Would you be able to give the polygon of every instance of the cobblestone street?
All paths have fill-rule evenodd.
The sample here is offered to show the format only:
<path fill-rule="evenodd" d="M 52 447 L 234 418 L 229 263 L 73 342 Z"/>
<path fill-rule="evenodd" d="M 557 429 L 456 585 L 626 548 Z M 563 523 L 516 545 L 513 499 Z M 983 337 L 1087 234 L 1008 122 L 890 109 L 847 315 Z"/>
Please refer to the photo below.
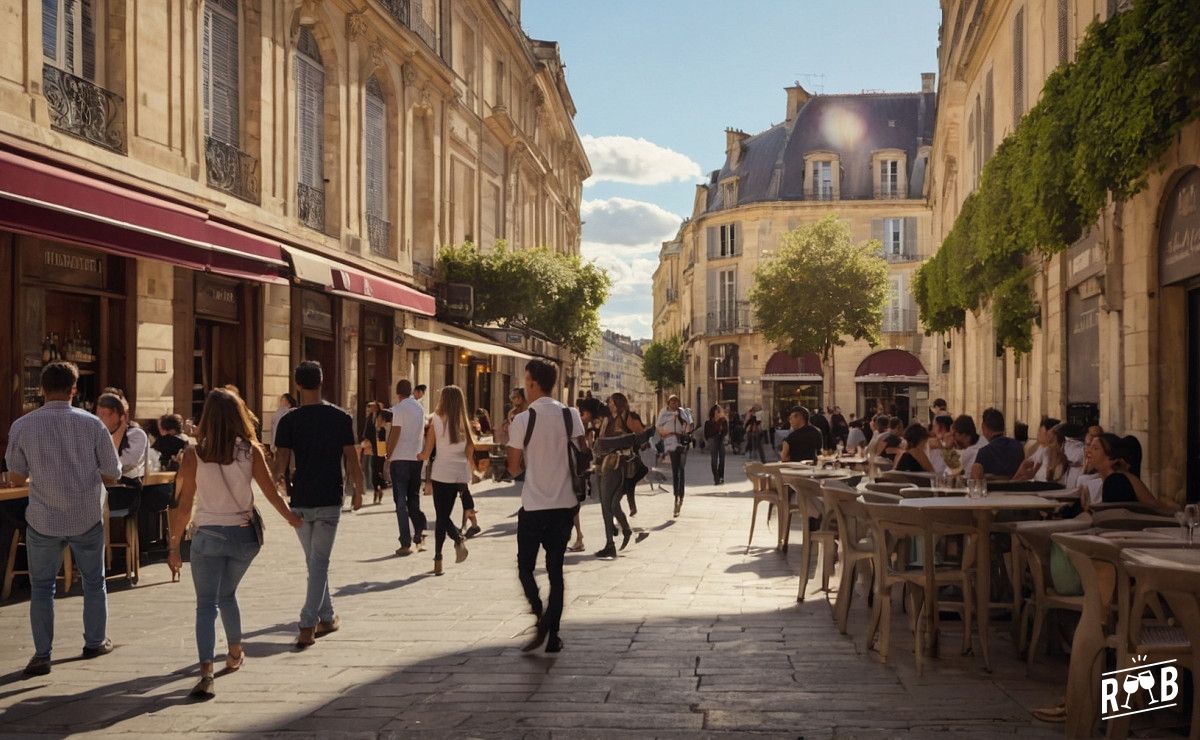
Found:
<path fill-rule="evenodd" d="M 884 667 L 864 645 L 868 617 L 864 599 L 857 598 L 848 636 L 838 636 L 824 597 L 795 602 L 798 542 L 785 559 L 769 548 L 774 532 L 760 523 L 754 548 L 746 555 L 750 500 L 737 455 L 730 458 L 730 482 L 718 488 L 705 485 L 707 458 L 694 454 L 689 466 L 690 492 L 681 516 L 672 521 L 670 494 L 639 492 L 636 525 L 645 536 L 614 562 L 598 561 L 590 553 L 603 545 L 599 507 L 590 500 L 583 512 L 588 553 L 568 555 L 563 654 L 520 654 L 521 633 L 533 624 L 514 575 L 516 498 L 510 486 L 479 486 L 480 521 L 485 532 L 470 543 L 470 559 L 458 566 L 448 557 L 445 576 L 433 578 L 431 553 L 395 558 L 395 520 L 390 502 L 344 516 L 330 581 L 343 628 L 303 653 L 292 648 L 304 577 L 299 545 L 269 511 L 267 543 L 240 588 L 248 660 L 240 672 L 217 679 L 215 701 L 192 705 L 185 696 L 194 683 L 193 594 L 189 581 L 172 585 L 165 563 L 146 566 L 139 588 L 116 587 L 110 595 L 109 634 L 118 647 L 111 656 L 77 662 L 81 629 L 79 586 L 58 604 L 56 664 L 47 678 L 21 679 L 20 670 L 32 652 L 25 597 L 0 607 L 0 734 L 79 733 L 161 736 L 176 732 L 259 734 L 268 732 L 360 736 L 609 736 L 628 731 L 640 737 L 758 733 L 787 737 L 997 736 L 1057 734 L 1058 728 L 1036 723 L 1027 709 L 1055 703 L 1066 671 L 1060 659 L 1042 658 L 1027 679 L 1003 624 L 993 634 L 994 675 L 985 674 L 974 658 L 957 656 L 957 624 L 947 624 L 942 659 L 927 662 L 924 678 L 917 678 L 902 613 L 897 618 L 890 664 Z"/>

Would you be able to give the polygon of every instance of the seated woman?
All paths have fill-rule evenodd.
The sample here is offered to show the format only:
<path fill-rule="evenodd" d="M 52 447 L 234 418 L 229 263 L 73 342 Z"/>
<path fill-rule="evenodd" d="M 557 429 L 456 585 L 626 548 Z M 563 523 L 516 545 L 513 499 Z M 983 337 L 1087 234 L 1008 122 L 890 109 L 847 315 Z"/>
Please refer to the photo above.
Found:
<path fill-rule="evenodd" d="M 1043 443 L 1038 448 L 1035 454 L 1024 460 L 1013 478 L 1014 481 L 1034 481 L 1066 484 L 1071 472 L 1071 465 L 1065 453 L 1066 436 L 1062 425 L 1055 420 L 1049 420 L 1056 422 L 1048 428 L 1043 425 L 1040 434 Z"/>
<path fill-rule="evenodd" d="M 1105 503 L 1126 503 L 1137 504 L 1166 513 L 1172 513 L 1179 508 L 1174 502 L 1160 499 L 1153 494 L 1140 479 L 1141 451 L 1140 444 L 1135 437 L 1129 436 L 1123 439 L 1112 433 L 1104 433 L 1095 437 L 1089 445 L 1087 452 L 1089 462 L 1100 476 L 1099 501 Z M 1095 493 L 1084 487 L 1083 502 L 1085 506 L 1096 502 Z"/>
<path fill-rule="evenodd" d="M 926 448 L 930 438 L 929 433 L 925 426 L 919 423 L 912 423 L 905 429 L 903 437 L 907 446 L 899 456 L 894 470 L 902 472 L 935 472 Z"/>

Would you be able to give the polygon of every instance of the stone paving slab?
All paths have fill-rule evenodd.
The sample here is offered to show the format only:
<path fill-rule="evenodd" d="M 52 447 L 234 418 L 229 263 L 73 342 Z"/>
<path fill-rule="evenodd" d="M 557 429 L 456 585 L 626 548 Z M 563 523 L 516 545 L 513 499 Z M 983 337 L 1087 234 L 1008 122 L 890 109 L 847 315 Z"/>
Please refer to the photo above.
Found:
<path fill-rule="evenodd" d="M 112 582 L 109 632 L 118 649 L 97 661 L 76 661 L 82 627 L 79 588 L 59 600 L 54 671 L 46 678 L 24 679 L 18 673 L 32 652 L 23 593 L 0 609 L 0 736 L 206 737 L 450 737 L 595 738 L 634 733 L 639 737 L 723 738 L 733 735 L 822 738 L 1059 736 L 1061 729 L 1032 720 L 1029 709 L 1057 702 L 1066 676 L 1062 659 L 1043 658 L 1028 679 L 1002 623 L 992 636 L 995 671 L 987 675 L 976 658 L 957 655 L 958 623 L 945 621 L 942 658 L 926 660 L 924 676 L 917 676 L 903 612 L 897 608 L 889 665 L 865 646 L 866 599 L 856 596 L 847 636 L 838 635 L 829 605 L 814 578 L 806 602 L 796 603 L 799 543 L 785 556 L 773 550 L 774 528 L 759 524 L 752 548 L 746 549 L 750 498 L 737 455 L 729 458 L 729 482 L 720 488 L 704 484 L 708 459 L 696 456 L 689 462 L 689 494 L 680 518 L 671 519 L 672 496 L 641 489 L 633 525 L 647 536 L 609 563 L 587 554 L 603 545 L 599 507 L 591 501 L 582 509 L 588 552 L 567 556 L 566 651 L 556 656 L 518 651 L 533 624 L 515 576 L 515 488 L 485 483 L 476 492 L 484 533 L 470 542 L 470 558 L 461 565 L 448 558 L 444 577 L 431 576 L 432 553 L 396 558 L 395 518 L 389 503 L 344 516 L 334 554 L 330 586 L 344 628 L 303 653 L 291 646 L 304 582 L 300 546 L 281 523 L 268 519 L 267 543 L 239 591 L 248 660 L 240 672 L 217 678 L 215 701 L 196 705 L 185 698 L 195 680 L 194 599 L 190 582 L 171 584 L 165 564 L 147 565 L 137 589 Z"/>

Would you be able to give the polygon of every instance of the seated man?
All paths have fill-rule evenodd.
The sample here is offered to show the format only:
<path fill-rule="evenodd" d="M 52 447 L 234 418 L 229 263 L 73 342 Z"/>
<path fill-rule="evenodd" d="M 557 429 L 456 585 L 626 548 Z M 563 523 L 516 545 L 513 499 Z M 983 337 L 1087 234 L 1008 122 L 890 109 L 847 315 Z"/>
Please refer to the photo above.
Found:
<path fill-rule="evenodd" d="M 804 406 L 794 406 L 790 411 L 788 418 L 791 430 L 783 442 L 781 448 L 781 461 L 786 462 L 798 462 L 802 460 L 815 460 L 822 450 L 824 438 L 822 432 L 815 426 L 810 423 L 810 412 Z"/>
<path fill-rule="evenodd" d="M 977 454 L 971 469 L 971 478 L 981 479 L 986 477 L 1009 480 L 1015 476 L 1024 459 L 1024 448 L 1017 440 L 1004 434 L 1005 420 L 1002 412 L 994 408 L 988 408 L 982 414 L 982 435 L 989 441 Z"/>

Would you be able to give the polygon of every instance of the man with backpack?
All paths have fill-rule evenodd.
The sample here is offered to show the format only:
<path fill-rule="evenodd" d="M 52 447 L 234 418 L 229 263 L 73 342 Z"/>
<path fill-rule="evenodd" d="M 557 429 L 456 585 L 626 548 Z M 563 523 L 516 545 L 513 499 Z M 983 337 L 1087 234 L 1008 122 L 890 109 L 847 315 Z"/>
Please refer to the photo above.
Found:
<path fill-rule="evenodd" d="M 525 367 L 524 385 L 528 409 L 514 417 L 510 425 L 506 467 L 513 477 L 526 473 L 521 493 L 522 508 L 518 511 L 518 575 L 533 614 L 537 617 L 536 634 L 521 650 L 529 652 L 545 644 L 547 653 L 559 653 L 564 645 L 558 634 L 564 602 L 563 563 L 580 497 L 580 482 L 586 493 L 586 465 L 579 459 L 584 429 L 578 410 L 564 406 L 551 396 L 557 377 L 557 370 L 552 364 L 533 359 Z M 550 592 L 548 602 L 544 609 L 534 574 L 539 549 L 545 549 Z"/>

